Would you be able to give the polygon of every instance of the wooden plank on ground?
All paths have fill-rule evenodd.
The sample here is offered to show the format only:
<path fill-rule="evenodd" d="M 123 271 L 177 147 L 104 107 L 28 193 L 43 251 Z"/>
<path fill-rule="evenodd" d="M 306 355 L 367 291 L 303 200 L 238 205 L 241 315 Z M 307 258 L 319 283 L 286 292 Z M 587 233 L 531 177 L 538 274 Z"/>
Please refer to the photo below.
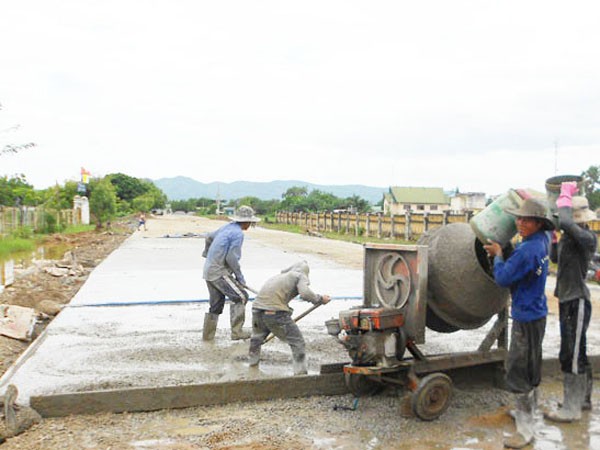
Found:
<path fill-rule="evenodd" d="M 141 388 L 31 396 L 30 401 L 31 406 L 44 417 L 58 417 L 81 414 L 92 414 L 104 412 L 116 413 L 192 407 L 243 401 L 259 401 L 275 399 L 302 397 L 317 395 L 340 395 L 348 392 L 344 380 L 343 372 L 326 374 L 238 381 L 233 382 L 149 388 Z"/>

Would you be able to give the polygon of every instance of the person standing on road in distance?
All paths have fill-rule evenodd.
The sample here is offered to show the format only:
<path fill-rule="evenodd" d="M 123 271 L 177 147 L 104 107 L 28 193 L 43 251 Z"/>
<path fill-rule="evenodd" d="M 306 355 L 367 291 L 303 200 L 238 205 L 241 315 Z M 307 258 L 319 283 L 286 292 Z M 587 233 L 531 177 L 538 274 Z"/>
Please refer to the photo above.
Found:
<path fill-rule="evenodd" d="M 588 222 L 596 217 L 589 209 L 588 200 L 582 196 L 574 196 L 578 191 L 577 182 L 562 182 L 559 196 L 556 202 L 559 224 L 562 234 L 560 242 L 553 242 L 550 256 L 552 261 L 558 263 L 557 278 L 554 295 L 559 298 L 559 315 L 561 342 L 559 357 L 562 371 L 564 375 L 563 382 L 564 397 L 562 405 L 557 410 L 548 412 L 545 416 L 550 420 L 558 422 L 570 422 L 581 419 L 581 409 L 591 409 L 592 377 L 592 367 L 587 357 L 586 342 L 586 332 L 590 321 L 592 308 L 590 298 L 590 293 L 585 281 L 588 266 L 597 248 L 597 236 L 589 229 Z"/>
<path fill-rule="evenodd" d="M 147 231 L 146 222 L 146 218 L 144 213 L 142 212 L 140 212 L 138 219 L 138 230 L 139 232 L 142 227 L 144 228 L 144 231 Z"/>
<path fill-rule="evenodd" d="M 330 296 L 316 294 L 309 287 L 309 267 L 306 261 L 300 261 L 267 280 L 257 295 L 253 303 L 252 316 L 252 334 L 249 351 L 249 365 L 254 368 L 259 364 L 261 348 L 264 341 L 270 333 L 289 344 L 292 354 L 294 375 L 307 374 L 307 368 L 305 350 L 305 342 L 299 328 L 291 317 L 292 311 L 288 304 L 294 298 L 299 295 L 304 300 L 315 304 L 327 304 L 330 300 Z"/>
<path fill-rule="evenodd" d="M 230 217 L 231 222 L 206 236 L 205 247 L 203 255 L 206 259 L 203 272 L 203 276 L 208 287 L 210 308 L 204 319 L 203 340 L 213 340 L 215 335 L 219 316 L 223 310 L 226 296 L 231 301 L 230 310 L 231 340 L 247 339 L 250 337 L 250 333 L 242 330 L 245 319 L 245 305 L 248 300 L 248 295 L 245 289 L 246 282 L 240 267 L 241 251 L 244 238 L 243 234 L 251 225 L 261 221 L 254 214 L 254 210 L 248 206 L 240 206 L 234 216 Z"/>
<path fill-rule="evenodd" d="M 490 257 L 494 257 L 494 276 L 497 284 L 504 287 L 510 287 L 512 300 L 511 308 L 512 326 L 509 350 L 506 362 L 506 384 L 511 391 L 516 394 L 516 407 L 514 413 L 516 432 L 504 441 L 504 446 L 510 448 L 522 448 L 533 441 L 533 414 L 536 407 L 537 395 L 536 391 L 541 381 L 542 343 L 545 332 L 547 309 L 545 286 L 549 264 L 548 252 L 550 240 L 547 232 L 555 227 L 546 216 L 546 207 L 538 200 L 530 198 L 525 200 L 519 209 L 505 211 L 516 217 L 517 230 L 522 239 L 508 259 L 504 260 L 502 247 L 497 243 L 492 241 L 484 247 Z"/>

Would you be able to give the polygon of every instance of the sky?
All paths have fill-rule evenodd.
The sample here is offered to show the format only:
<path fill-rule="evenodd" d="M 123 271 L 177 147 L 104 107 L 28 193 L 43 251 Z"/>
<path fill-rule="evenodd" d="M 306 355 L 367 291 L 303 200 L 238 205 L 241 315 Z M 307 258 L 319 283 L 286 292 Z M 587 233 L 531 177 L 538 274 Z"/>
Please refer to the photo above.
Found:
<path fill-rule="evenodd" d="M 165 0 L 21 0 L 1 3 L 0 20 L 0 146 L 36 142 L 36 147 L 0 157 L 0 176 L 22 174 L 38 189 L 80 178 L 81 166 L 97 177 L 118 172 L 140 178 L 154 179 L 184 176 L 203 182 L 298 180 L 319 184 L 360 184 L 370 186 L 418 186 L 500 194 L 512 188 L 544 189 L 544 180 L 555 175 L 578 174 L 600 163 L 600 5 L 599 1 L 514 1 L 456 0 L 407 1 Z"/>

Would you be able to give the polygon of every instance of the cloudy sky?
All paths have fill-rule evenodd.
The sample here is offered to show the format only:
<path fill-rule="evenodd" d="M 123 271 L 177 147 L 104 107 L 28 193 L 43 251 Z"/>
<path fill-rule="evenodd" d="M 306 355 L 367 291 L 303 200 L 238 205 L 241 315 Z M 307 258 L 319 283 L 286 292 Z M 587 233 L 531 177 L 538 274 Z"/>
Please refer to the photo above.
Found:
<path fill-rule="evenodd" d="M 0 16 L 0 144 L 36 142 L 36 148 L 0 157 L 0 175 L 23 173 L 37 189 L 79 178 L 81 166 L 98 176 L 118 172 L 141 178 L 187 176 L 202 182 L 263 181 L 294 179 L 323 184 L 362 184 L 372 186 L 430 186 L 498 194 L 510 188 L 528 187 L 543 190 L 544 180 L 556 174 L 577 174 L 600 162 L 600 3 L 596 1 L 528 1 L 438 0 L 426 1 L 144 0 L 21 0 L 2 3 Z"/>

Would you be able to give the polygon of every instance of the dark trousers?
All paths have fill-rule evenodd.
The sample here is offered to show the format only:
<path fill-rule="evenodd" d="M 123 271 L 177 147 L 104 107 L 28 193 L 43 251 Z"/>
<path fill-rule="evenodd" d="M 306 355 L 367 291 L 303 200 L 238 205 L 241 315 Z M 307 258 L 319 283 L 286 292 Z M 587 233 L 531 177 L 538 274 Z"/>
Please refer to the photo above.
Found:
<path fill-rule="evenodd" d="M 567 373 L 582 374 L 591 368 L 587 357 L 586 334 L 590 321 L 592 309 L 591 301 L 583 299 L 577 299 L 559 303 L 559 315 L 561 339 L 561 344 L 559 356 L 562 371 Z"/>
<path fill-rule="evenodd" d="M 298 326 L 293 320 L 291 316 L 291 312 L 285 311 L 272 311 L 266 310 L 252 309 L 252 333 L 249 352 L 250 355 L 259 355 L 261 346 L 266 338 L 270 333 L 283 341 L 288 343 L 292 351 L 293 361 L 302 361 L 305 357 L 305 342 Z"/>
<path fill-rule="evenodd" d="M 541 380 L 542 356 L 542 344 L 545 332 L 546 317 L 530 322 L 522 322 L 513 320 L 512 325 L 511 338 L 508 356 L 506 362 L 506 382 L 508 387 L 512 392 L 519 393 L 527 393 L 539 385 Z"/>
<path fill-rule="evenodd" d="M 240 287 L 236 280 L 229 276 L 225 276 L 213 281 L 206 281 L 209 293 L 209 301 L 210 305 L 209 312 L 213 314 L 221 314 L 223 311 L 226 297 L 235 303 L 241 303 L 245 304 L 248 300 L 248 294 L 244 289 Z"/>

